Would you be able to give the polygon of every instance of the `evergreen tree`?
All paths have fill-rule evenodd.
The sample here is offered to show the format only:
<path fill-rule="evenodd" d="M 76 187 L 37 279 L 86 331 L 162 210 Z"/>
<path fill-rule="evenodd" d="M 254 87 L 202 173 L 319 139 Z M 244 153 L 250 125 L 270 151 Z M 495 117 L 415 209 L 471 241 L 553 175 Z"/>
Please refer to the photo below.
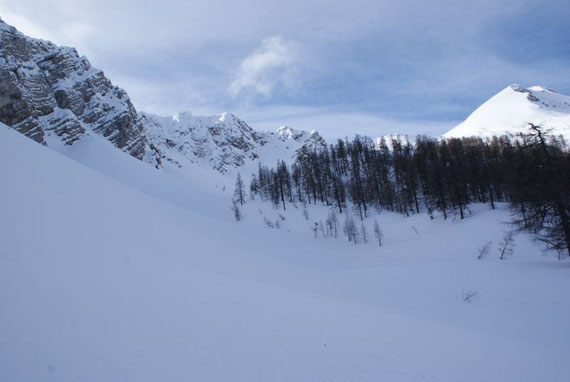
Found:
<path fill-rule="evenodd" d="M 243 206 L 245 202 L 246 193 L 244 184 L 240 173 L 238 172 L 236 179 L 235 186 L 234 195 L 235 201 L 241 203 L 239 204 Z"/>

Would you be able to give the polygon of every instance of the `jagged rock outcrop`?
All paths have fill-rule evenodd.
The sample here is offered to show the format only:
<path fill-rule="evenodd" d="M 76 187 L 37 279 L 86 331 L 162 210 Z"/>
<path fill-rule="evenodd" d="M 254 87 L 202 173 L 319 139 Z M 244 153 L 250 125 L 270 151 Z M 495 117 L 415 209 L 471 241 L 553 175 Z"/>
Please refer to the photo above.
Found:
<path fill-rule="evenodd" d="M 71 144 L 83 136 L 90 133 L 101 134 L 115 145 L 137 158 L 142 159 L 147 149 L 142 127 L 138 122 L 138 115 L 125 91 L 113 85 L 100 70 L 93 68 L 85 57 L 80 57 L 75 49 L 66 47 L 59 47 L 50 42 L 27 37 L 0 20 L 0 121 L 44 145 L 53 134 L 66 144 Z"/>
<path fill-rule="evenodd" d="M 219 171 L 224 174 L 230 169 L 244 166 L 254 161 L 265 161 L 272 164 L 275 159 L 292 160 L 299 149 L 304 148 L 308 150 L 317 149 L 327 144 L 316 132 L 309 133 L 304 131 L 294 130 L 288 127 L 281 127 L 275 132 L 267 132 L 255 131 L 244 121 L 229 113 L 224 113 L 219 116 L 195 116 L 187 112 L 168 117 L 163 117 L 145 113 L 140 113 L 141 122 L 144 127 L 148 142 L 160 152 L 162 164 L 170 163 L 178 167 L 184 167 L 185 163 L 202 163 Z"/>

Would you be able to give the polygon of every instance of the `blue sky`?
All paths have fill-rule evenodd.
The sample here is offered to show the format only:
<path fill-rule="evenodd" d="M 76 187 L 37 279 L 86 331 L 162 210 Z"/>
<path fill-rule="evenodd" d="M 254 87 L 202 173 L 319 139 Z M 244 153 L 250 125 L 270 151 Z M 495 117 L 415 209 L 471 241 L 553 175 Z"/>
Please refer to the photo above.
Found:
<path fill-rule="evenodd" d="M 273 129 L 284 124 L 297 128 L 318 130 L 327 137 L 361 134 L 375 136 L 388 133 L 441 134 L 463 119 L 488 98 L 512 83 L 528 86 L 539 84 L 570 95 L 570 0 L 532 1 L 453 1 L 291 0 L 287 2 L 270 0 L 230 0 L 92 1 L 73 0 L 9 1 L 0 0 L 0 17 L 25 33 L 75 47 L 106 73 L 114 83 L 126 89 L 139 109 L 165 115 L 188 110 L 200 115 L 231 111 L 259 129 Z"/>

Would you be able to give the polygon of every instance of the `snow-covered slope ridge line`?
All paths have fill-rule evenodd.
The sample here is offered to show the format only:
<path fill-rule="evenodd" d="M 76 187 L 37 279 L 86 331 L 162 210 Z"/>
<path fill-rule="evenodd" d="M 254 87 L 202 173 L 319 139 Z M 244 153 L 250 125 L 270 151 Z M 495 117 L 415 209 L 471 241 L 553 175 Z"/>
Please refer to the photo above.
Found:
<path fill-rule="evenodd" d="M 514 135 L 528 132 L 529 123 L 541 126 L 550 130 L 552 135 L 561 135 L 566 139 L 570 139 L 570 97 L 540 86 L 535 86 L 524 88 L 518 85 L 510 85 L 487 101 L 477 109 L 463 122 L 445 134 L 445 138 L 474 136 L 487 137 L 495 135 Z"/>

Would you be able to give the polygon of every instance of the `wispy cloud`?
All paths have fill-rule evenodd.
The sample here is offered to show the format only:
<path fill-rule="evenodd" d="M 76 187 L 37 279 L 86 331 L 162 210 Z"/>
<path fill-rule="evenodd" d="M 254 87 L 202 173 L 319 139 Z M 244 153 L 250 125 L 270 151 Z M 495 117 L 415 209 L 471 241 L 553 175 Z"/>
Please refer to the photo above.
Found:
<path fill-rule="evenodd" d="M 287 87 L 292 83 L 294 74 L 294 66 L 296 59 L 296 45 L 294 42 L 285 40 L 282 36 L 273 36 L 263 40 L 260 47 L 242 61 L 237 71 L 235 78 L 231 83 L 229 87 L 230 95 L 235 96 L 242 94 L 258 94 L 264 96 L 270 96 L 276 87 L 281 86 Z"/>

